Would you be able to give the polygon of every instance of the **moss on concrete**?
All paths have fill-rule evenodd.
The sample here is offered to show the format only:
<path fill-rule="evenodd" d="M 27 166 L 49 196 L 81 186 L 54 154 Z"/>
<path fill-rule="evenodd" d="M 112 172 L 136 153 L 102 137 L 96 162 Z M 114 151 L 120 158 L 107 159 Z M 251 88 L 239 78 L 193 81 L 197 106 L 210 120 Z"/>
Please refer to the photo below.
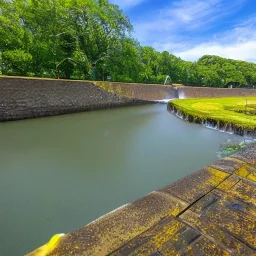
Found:
<path fill-rule="evenodd" d="M 154 101 L 166 99 L 171 99 L 178 98 L 178 89 L 173 86 L 168 85 L 152 84 L 127 83 L 123 83 L 104 81 L 95 81 L 94 84 L 96 84 L 99 88 L 104 90 L 108 92 L 114 93 L 121 96 L 131 98 L 136 98 L 146 100 L 154 100 Z"/>

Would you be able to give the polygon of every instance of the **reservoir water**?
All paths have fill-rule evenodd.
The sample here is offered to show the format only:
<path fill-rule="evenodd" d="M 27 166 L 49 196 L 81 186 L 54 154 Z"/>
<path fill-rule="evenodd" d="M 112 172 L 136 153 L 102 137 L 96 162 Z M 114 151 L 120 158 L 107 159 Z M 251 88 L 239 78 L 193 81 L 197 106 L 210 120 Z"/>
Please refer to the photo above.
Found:
<path fill-rule="evenodd" d="M 217 159 L 216 153 L 220 145 L 229 139 L 236 139 L 235 135 L 223 133 L 185 122 L 169 113 L 166 109 L 166 105 L 147 105 L 149 106 L 130 107 L 45 118 L 36 119 L 5 123 L 0 123 L 0 155 L 1 159 L 0 178 L 0 256 L 7 256 L 23 255 L 44 244 L 56 233 L 66 233 L 83 226 L 114 209 L 139 198 L 154 190 L 158 189 L 177 180 L 199 169 Z"/>

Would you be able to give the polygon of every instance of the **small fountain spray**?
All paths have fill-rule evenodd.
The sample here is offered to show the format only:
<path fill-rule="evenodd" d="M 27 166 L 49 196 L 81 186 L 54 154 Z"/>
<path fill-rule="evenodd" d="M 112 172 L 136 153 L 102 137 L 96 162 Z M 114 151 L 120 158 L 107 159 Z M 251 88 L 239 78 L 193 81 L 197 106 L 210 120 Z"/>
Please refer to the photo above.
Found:
<path fill-rule="evenodd" d="M 166 76 L 166 78 L 164 84 L 165 86 L 167 83 L 169 79 L 169 82 L 172 86 L 172 81 L 170 77 L 171 76 Z"/>

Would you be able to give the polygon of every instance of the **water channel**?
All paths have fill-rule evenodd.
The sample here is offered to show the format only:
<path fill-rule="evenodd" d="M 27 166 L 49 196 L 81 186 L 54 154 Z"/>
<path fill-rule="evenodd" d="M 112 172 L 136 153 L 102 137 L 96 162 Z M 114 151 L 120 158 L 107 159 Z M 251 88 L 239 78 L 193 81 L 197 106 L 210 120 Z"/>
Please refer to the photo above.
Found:
<path fill-rule="evenodd" d="M 56 233 L 67 233 L 88 223 L 114 209 L 129 202 L 133 201 L 182 177 L 199 169 L 217 159 L 216 153 L 219 149 L 220 144 L 229 139 L 236 139 L 235 135 L 223 133 L 185 122 L 174 116 L 166 110 L 166 105 L 159 105 L 131 107 L 36 119 L 5 123 L 0 123 L 0 155 L 1 159 L 0 182 L 0 256 L 7 256 L 23 255 L 47 242 Z"/>

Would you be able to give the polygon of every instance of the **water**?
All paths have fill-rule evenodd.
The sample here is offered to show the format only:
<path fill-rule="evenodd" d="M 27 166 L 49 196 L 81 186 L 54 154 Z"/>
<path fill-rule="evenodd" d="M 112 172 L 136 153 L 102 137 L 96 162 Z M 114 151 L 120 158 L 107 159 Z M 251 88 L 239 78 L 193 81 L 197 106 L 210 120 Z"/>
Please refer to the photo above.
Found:
<path fill-rule="evenodd" d="M 169 79 L 170 84 L 172 84 L 172 80 L 171 80 L 170 76 L 166 76 L 166 78 L 164 82 L 164 84 L 165 86 Z"/>
<path fill-rule="evenodd" d="M 229 139 L 233 139 L 237 136 L 208 129 L 179 119 L 168 112 L 165 104 L 124 108 L 21 121 L 0 124 L 0 154 L 1 158 L 0 179 L 0 256 L 9 256 L 23 255 L 47 242 L 54 233 L 67 233 L 88 223 L 108 212 L 122 205 L 135 200 L 180 178 L 203 167 L 217 158 L 216 153 L 219 149 L 220 144 Z"/>

